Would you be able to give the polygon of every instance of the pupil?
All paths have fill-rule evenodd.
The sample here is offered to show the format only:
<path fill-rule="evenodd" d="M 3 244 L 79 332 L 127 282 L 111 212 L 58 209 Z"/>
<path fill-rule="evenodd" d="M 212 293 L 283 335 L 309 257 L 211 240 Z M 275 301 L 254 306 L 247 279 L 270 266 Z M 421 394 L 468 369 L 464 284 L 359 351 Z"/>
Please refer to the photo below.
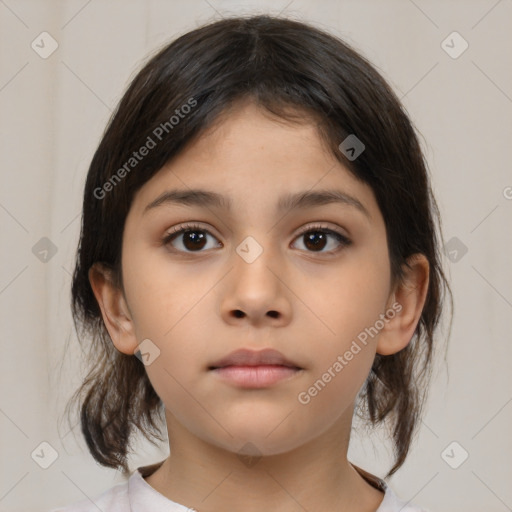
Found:
<path fill-rule="evenodd" d="M 325 234 L 321 232 L 312 232 L 306 235 L 306 242 L 305 244 L 308 249 L 322 249 L 325 247 L 326 239 Z"/>
<path fill-rule="evenodd" d="M 204 247 L 206 241 L 206 237 L 203 232 L 195 231 L 186 231 L 184 234 L 184 245 L 189 249 L 196 249 Z M 190 244 L 187 242 L 193 242 Z"/>

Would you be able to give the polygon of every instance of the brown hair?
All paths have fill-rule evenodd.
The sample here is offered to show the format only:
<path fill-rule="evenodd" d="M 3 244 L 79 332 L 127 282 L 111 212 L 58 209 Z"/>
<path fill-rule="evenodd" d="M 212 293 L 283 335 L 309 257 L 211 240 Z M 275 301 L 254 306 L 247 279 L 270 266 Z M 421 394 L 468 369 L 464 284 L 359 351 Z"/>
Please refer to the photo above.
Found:
<path fill-rule="evenodd" d="M 452 295 L 441 267 L 439 250 L 440 230 L 439 213 L 431 191 L 426 164 L 413 126 L 397 97 L 374 67 L 346 43 L 312 26 L 288 19 L 262 15 L 224 19 L 186 33 L 155 54 L 135 77 L 112 116 L 91 163 L 86 180 L 80 238 L 72 284 L 72 312 L 79 339 L 89 348 L 90 373 L 67 405 L 79 402 L 81 428 L 91 454 L 99 464 L 129 472 L 127 456 L 132 434 L 138 428 L 148 440 L 159 439 L 163 422 L 163 403 L 156 394 L 139 359 L 116 351 L 104 324 L 88 279 L 88 270 L 97 261 L 110 266 L 122 290 L 121 247 L 125 220 L 135 192 L 194 138 L 198 136 L 235 102 L 249 98 L 282 119 L 312 119 L 334 155 L 360 180 L 372 188 L 385 221 L 392 277 L 400 281 L 406 259 L 415 252 L 425 254 L 430 265 L 430 281 L 425 305 L 411 343 L 398 353 L 385 356 L 377 354 L 360 396 L 362 410 L 372 426 L 387 421 L 394 443 L 395 461 L 387 476 L 393 474 L 405 461 L 425 401 L 433 358 L 434 336 L 440 317 L 445 291 Z M 119 170 L 158 128 L 166 127 L 165 134 L 141 161 L 126 173 Z M 356 160 L 347 158 L 338 145 L 353 133 L 366 147 Z M 196 102 L 188 115 L 180 115 L 182 106 Z"/>

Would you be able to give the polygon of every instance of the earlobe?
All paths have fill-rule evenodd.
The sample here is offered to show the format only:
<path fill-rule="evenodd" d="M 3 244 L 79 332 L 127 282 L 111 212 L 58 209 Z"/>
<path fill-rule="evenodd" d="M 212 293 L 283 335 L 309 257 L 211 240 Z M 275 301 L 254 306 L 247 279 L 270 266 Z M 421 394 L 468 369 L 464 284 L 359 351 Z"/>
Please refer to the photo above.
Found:
<path fill-rule="evenodd" d="M 88 275 L 93 292 L 100 308 L 103 320 L 115 347 L 121 352 L 132 356 L 137 346 L 137 342 L 132 319 L 121 289 L 115 283 L 113 277 L 112 270 L 103 264 L 99 263 L 95 263 L 89 270 Z"/>
<path fill-rule="evenodd" d="M 398 352 L 408 345 L 413 336 L 422 313 L 428 291 L 429 279 L 429 262 L 423 254 L 418 253 L 409 257 L 407 261 L 408 265 L 403 265 L 404 275 L 401 281 L 397 283 L 391 296 L 388 311 L 394 310 L 395 314 L 388 315 L 388 320 L 380 333 L 377 345 L 377 353 L 384 355 L 390 355 Z"/>

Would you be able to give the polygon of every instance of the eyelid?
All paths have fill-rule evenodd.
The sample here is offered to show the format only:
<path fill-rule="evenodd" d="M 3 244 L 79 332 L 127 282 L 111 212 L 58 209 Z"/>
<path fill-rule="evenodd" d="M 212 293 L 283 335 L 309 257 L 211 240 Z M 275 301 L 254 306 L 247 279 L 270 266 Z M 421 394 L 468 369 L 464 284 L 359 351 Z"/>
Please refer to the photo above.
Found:
<path fill-rule="evenodd" d="M 174 235 L 181 234 L 188 230 L 194 231 L 193 230 L 203 231 L 213 236 L 218 239 L 218 238 L 210 229 L 205 227 L 199 223 L 195 221 L 187 222 L 182 224 L 178 224 L 165 233 L 162 239 L 162 243 L 165 244 L 169 243 L 172 239 Z"/>
<path fill-rule="evenodd" d="M 196 229 L 205 231 L 210 232 L 207 228 L 203 227 L 200 223 L 196 223 L 196 221 L 192 221 L 190 222 L 186 222 L 182 224 L 179 224 L 171 228 L 171 231 L 167 233 L 168 235 L 177 233 L 183 231 Z"/>
<path fill-rule="evenodd" d="M 347 242 L 350 241 L 349 236 L 339 231 L 339 228 L 335 228 L 325 224 L 317 223 L 315 224 L 310 224 L 300 229 L 296 236 L 296 237 L 308 232 L 316 230 L 332 232 L 338 235 L 346 240 Z"/>
<path fill-rule="evenodd" d="M 176 225 L 168 232 L 163 236 L 167 237 L 169 235 L 175 234 L 188 229 L 193 230 L 193 229 L 202 230 L 209 233 L 213 235 L 213 234 L 210 230 L 199 223 L 195 221 L 185 222 L 185 223 Z M 349 239 L 348 235 L 346 235 L 338 231 L 337 229 L 325 224 L 316 223 L 307 225 L 300 229 L 296 236 L 299 236 L 305 233 L 315 229 L 332 231 L 347 239 Z"/>

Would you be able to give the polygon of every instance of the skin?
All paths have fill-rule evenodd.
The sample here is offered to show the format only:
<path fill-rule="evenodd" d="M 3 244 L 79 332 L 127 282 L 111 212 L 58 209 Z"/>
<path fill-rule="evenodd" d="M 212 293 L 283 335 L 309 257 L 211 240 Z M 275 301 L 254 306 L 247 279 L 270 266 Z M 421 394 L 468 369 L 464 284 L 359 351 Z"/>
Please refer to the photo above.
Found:
<path fill-rule="evenodd" d="M 361 512 L 376 511 L 384 495 L 367 483 L 346 460 L 355 398 L 368 375 L 376 353 L 393 354 L 408 345 L 420 317 L 428 286 L 428 262 L 423 255 L 414 255 L 403 283 L 392 284 L 385 224 L 371 188 L 355 179 L 324 147 L 312 121 L 294 125 L 275 118 L 252 103 L 244 103 L 231 110 L 214 127 L 190 144 L 137 192 L 125 223 L 122 252 L 123 292 L 114 286 L 108 270 L 97 264 L 90 271 L 90 280 L 115 348 L 126 354 L 134 354 L 142 340 L 150 339 L 161 353 L 146 369 L 152 384 L 165 405 L 171 456 L 145 481 L 166 497 L 202 512 L 273 510 L 283 512 L 330 510 Z M 253 390 L 237 388 L 218 379 L 207 368 L 216 360 L 239 348 L 276 348 L 303 369 L 294 376 L 268 388 Z M 298 393 L 306 391 L 351 345 L 352 341 L 397 302 L 402 308 L 306 406 L 298 401 Z M 277 214 L 275 208 L 279 197 L 289 192 L 336 188 L 357 199 L 367 211 L 368 216 L 352 205 L 335 203 Z M 228 196 L 233 201 L 232 212 L 215 207 L 166 204 L 144 211 L 164 190 L 202 188 Z M 189 221 L 210 232 L 205 246 L 198 251 L 182 233 L 166 246 L 161 241 L 172 228 Z M 331 235 L 316 251 L 298 231 L 318 223 L 349 238 L 352 244 L 343 246 Z M 235 250 L 247 236 L 253 237 L 264 251 L 249 264 Z M 257 454 L 252 465 L 243 462 L 240 454 Z"/>

